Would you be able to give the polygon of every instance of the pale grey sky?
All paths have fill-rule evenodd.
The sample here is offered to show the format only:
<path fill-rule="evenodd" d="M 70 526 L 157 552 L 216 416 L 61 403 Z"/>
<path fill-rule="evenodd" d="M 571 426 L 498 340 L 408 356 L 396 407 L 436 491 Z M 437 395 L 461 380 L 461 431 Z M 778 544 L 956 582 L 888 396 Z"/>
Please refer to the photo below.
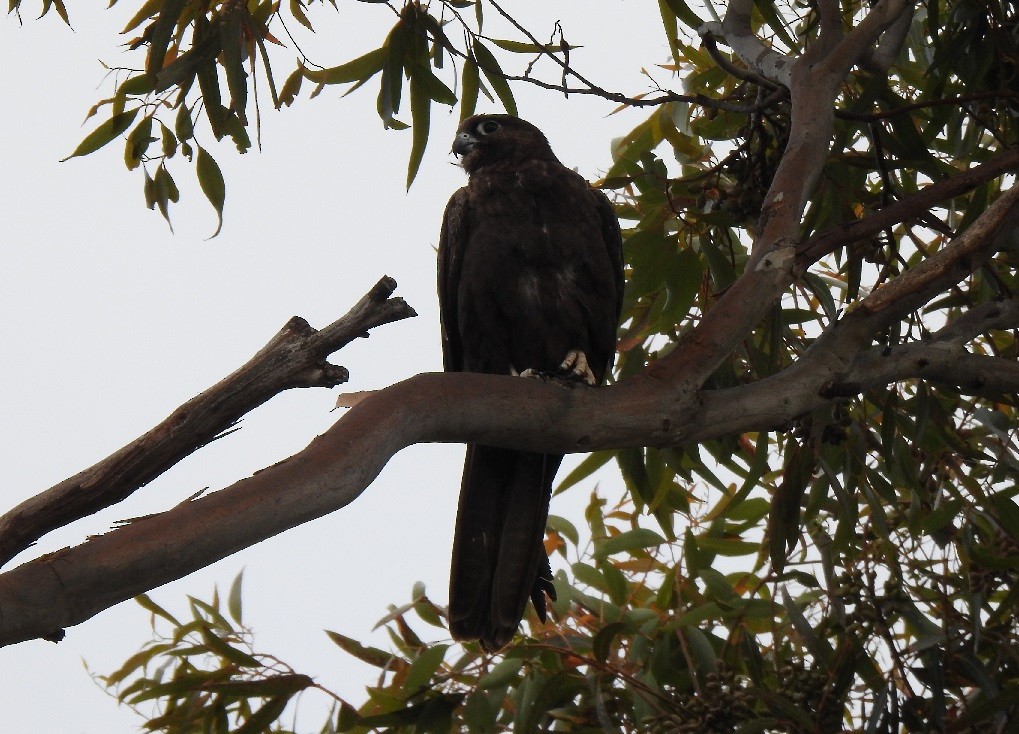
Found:
<path fill-rule="evenodd" d="M 341 100 L 335 88 L 280 113 L 263 107 L 263 150 L 241 156 L 199 131 L 228 179 L 224 233 L 209 241 L 216 220 L 183 161 L 172 168 L 184 200 L 173 209 L 174 236 L 158 214 L 144 209 L 139 172 L 125 171 L 120 141 L 94 155 L 58 164 L 94 125 L 80 126 L 86 109 L 111 91 L 99 62 L 137 65 L 138 56 L 126 56 L 117 33 L 138 4 L 123 2 L 112 10 L 70 6 L 73 32 L 53 16 L 35 21 L 38 5 L 26 5 L 24 26 L 8 15 L 2 25 L 3 113 L 0 117 L 0 211 L 4 224 L 4 265 L 0 272 L 0 326 L 4 340 L 0 503 L 4 510 L 109 454 L 241 364 L 296 313 L 319 327 L 343 313 L 384 273 L 394 277 L 420 317 L 379 329 L 333 358 L 352 372 L 344 391 L 378 388 L 418 372 L 441 369 L 434 285 L 434 250 L 443 205 L 465 178 L 446 153 L 457 119 L 434 108 L 432 141 L 411 192 L 403 189 L 410 133 L 385 132 L 376 116 L 373 85 Z M 357 703 L 372 672 L 327 642 L 324 627 L 364 639 L 389 604 L 407 601 L 413 582 L 423 580 L 436 602 L 444 605 L 462 447 L 427 445 L 402 451 L 358 501 L 342 511 L 283 534 L 152 593 L 167 609 L 184 611 L 187 593 L 207 599 L 215 583 L 224 589 L 241 568 L 245 569 L 245 615 L 261 651 L 271 652 Z M 98 673 L 108 673 L 148 639 L 148 615 L 128 601 L 71 630 L 60 644 L 32 641 L 0 650 L 5 679 L 0 695 L 5 731 L 86 734 L 136 731 L 142 720 L 101 693 L 82 669 L 82 658 Z M 214 490 L 299 450 L 341 415 L 330 411 L 337 391 L 303 390 L 281 395 L 246 418 L 242 430 L 207 447 L 120 505 L 48 536 L 14 563 L 106 531 L 116 520 L 164 510 L 206 486 Z M 570 41 L 587 45 L 572 54 L 577 66 L 603 85 L 636 93 L 648 89 L 639 67 L 666 62 L 668 53 L 656 3 L 633 0 L 515 3 L 544 35 L 560 17 Z M 535 90 L 519 90 L 520 114 L 544 129 L 560 159 L 593 179 L 609 165 L 608 142 L 641 120 L 641 112 L 606 117 L 614 105 L 594 98 L 563 98 Z M 347 60 L 377 45 L 393 18 L 375 6 L 340 0 L 340 13 L 318 4 L 311 13 L 320 33 L 301 42 L 312 56 L 326 65 Z M 577 518 L 594 484 L 588 483 L 553 504 L 553 512 Z M 320 709 L 309 700 L 304 730 L 318 730 Z M 277 52 L 279 75 L 293 53 Z"/>

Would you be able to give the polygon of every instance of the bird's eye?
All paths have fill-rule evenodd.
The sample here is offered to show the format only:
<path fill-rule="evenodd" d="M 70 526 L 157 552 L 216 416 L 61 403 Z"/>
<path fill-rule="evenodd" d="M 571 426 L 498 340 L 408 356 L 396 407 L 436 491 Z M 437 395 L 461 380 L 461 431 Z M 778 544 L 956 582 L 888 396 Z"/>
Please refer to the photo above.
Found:
<path fill-rule="evenodd" d="M 500 128 L 500 124 L 492 120 L 488 120 L 480 124 L 477 129 L 480 134 L 485 135 L 492 134 Z"/>

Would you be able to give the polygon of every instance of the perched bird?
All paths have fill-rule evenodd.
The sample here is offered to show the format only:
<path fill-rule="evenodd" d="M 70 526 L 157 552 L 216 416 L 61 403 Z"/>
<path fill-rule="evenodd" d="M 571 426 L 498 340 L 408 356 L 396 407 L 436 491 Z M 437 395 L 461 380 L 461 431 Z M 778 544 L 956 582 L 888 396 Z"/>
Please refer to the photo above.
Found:
<path fill-rule="evenodd" d="M 556 159 L 545 136 L 534 125 L 510 115 L 475 115 L 461 123 L 452 148 L 470 177 L 467 185 L 454 193 L 446 207 L 438 250 L 438 286 L 445 370 L 507 375 L 551 373 L 593 385 L 600 383 L 612 364 L 623 291 L 622 246 L 618 223 L 608 198 Z M 553 480 L 563 456 L 469 444 L 467 448 L 452 555 L 449 612 L 450 630 L 457 640 L 479 640 L 484 650 L 497 651 L 514 636 L 529 597 L 543 622 L 546 615 L 545 594 L 556 598 L 543 542 Z"/>

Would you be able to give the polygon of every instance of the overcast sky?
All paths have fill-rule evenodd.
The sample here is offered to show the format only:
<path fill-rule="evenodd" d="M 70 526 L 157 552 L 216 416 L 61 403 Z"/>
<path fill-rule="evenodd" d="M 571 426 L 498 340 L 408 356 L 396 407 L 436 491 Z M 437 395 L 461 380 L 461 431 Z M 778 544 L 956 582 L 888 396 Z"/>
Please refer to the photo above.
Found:
<path fill-rule="evenodd" d="M 138 4 L 124 0 L 111 11 L 70 5 L 73 32 L 54 15 L 35 21 L 39 5 L 26 3 L 23 27 L 13 15 L 3 20 L 0 64 L 4 70 L 0 144 L 0 191 L 4 252 L 0 276 L 0 325 L 4 346 L 0 502 L 4 510 L 94 463 L 157 423 L 179 405 L 241 365 L 294 314 L 320 327 L 341 315 L 384 273 L 393 277 L 420 317 L 378 329 L 333 358 L 352 372 L 344 391 L 375 389 L 419 372 L 441 370 L 433 256 L 444 201 L 466 179 L 447 153 L 457 119 L 434 109 L 433 136 L 412 191 L 403 190 L 410 134 L 383 130 L 375 112 L 375 85 L 342 99 L 337 88 L 282 112 L 263 107 L 263 151 L 241 156 L 200 128 L 201 141 L 220 162 L 228 183 L 223 234 L 209 241 L 217 221 L 183 160 L 171 168 L 183 196 L 172 212 L 175 234 L 143 204 L 140 171 L 126 172 L 121 141 L 91 156 L 59 163 L 96 123 L 80 124 L 89 106 L 112 91 L 100 63 L 138 65 L 139 56 L 126 56 L 117 33 Z M 330 628 L 364 640 L 389 603 L 407 602 L 414 581 L 424 581 L 436 603 L 445 604 L 449 554 L 463 448 L 425 444 L 401 452 L 359 500 L 343 510 L 250 548 L 151 594 L 169 610 L 185 612 L 187 594 L 206 598 L 245 568 L 245 618 L 256 629 L 258 645 L 359 704 L 373 672 L 330 644 L 321 630 Z M 68 631 L 61 644 L 33 641 L 0 650 L 4 681 L 0 694 L 5 732 L 90 733 L 135 732 L 143 720 L 105 696 L 81 667 L 108 674 L 149 638 L 148 615 L 128 601 Z M 119 505 L 48 536 L 14 563 L 78 542 L 122 519 L 165 510 L 204 487 L 218 489 L 299 450 L 341 415 L 330 410 L 338 392 L 319 389 L 282 394 L 244 419 L 242 430 L 205 448 Z M 639 69 L 668 60 L 656 3 L 628 0 L 513 3 L 543 36 L 562 18 L 578 67 L 604 86 L 634 93 L 648 89 Z M 563 99 L 548 92 L 518 90 L 521 115 L 543 128 L 561 160 L 593 179 L 609 166 L 609 140 L 633 127 L 643 112 L 608 116 L 614 105 L 589 97 Z M 340 13 L 320 4 L 310 13 L 320 32 L 301 46 L 324 66 L 340 63 L 377 46 L 394 17 L 380 7 L 340 0 Z M 590 481 L 555 501 L 552 512 L 577 519 L 594 484 Z M 305 731 L 321 726 L 317 705 L 309 700 Z M 276 53 L 279 76 L 288 74 L 292 50 Z"/>

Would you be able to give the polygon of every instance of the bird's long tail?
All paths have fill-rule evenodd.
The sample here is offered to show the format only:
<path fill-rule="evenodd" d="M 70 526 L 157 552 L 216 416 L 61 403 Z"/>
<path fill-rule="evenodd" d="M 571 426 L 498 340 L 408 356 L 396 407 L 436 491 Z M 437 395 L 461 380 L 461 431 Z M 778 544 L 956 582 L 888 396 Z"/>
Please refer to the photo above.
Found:
<path fill-rule="evenodd" d="M 545 528 L 554 477 L 563 456 L 510 450 L 468 444 L 452 555 L 449 612 L 450 629 L 454 638 L 462 640 L 479 639 L 486 650 L 495 651 L 506 645 L 516 632 L 528 599 L 532 599 L 540 618 L 545 619 L 545 593 L 554 596 L 548 559 L 544 549 Z"/>

